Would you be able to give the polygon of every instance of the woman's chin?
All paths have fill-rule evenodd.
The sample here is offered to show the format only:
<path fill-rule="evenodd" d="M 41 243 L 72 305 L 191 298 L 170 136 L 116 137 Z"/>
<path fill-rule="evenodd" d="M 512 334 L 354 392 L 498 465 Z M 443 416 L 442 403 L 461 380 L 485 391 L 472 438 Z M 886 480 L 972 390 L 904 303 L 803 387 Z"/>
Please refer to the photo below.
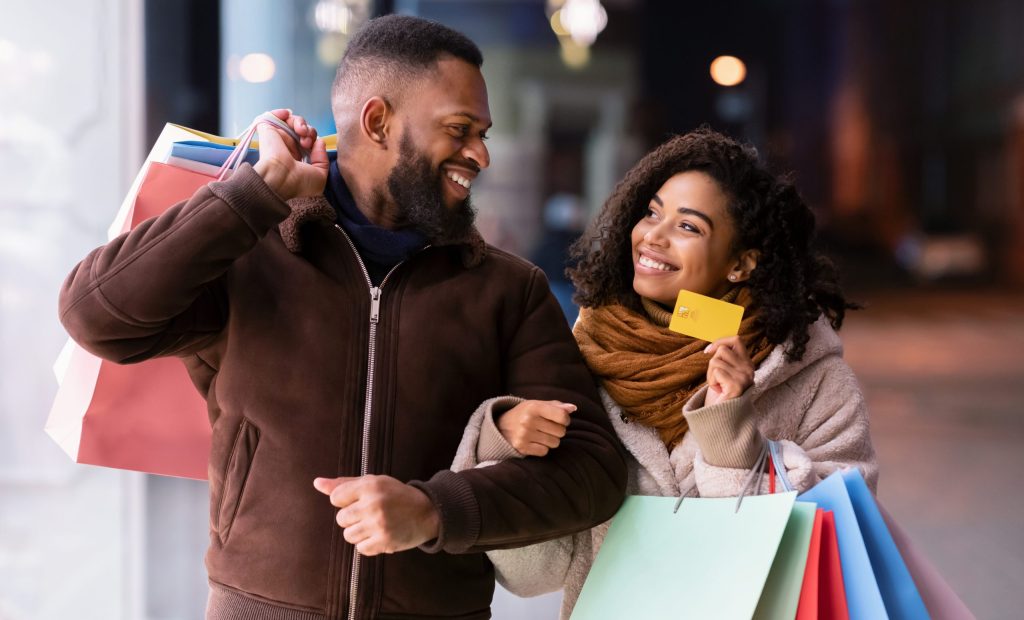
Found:
<path fill-rule="evenodd" d="M 660 288 L 645 286 L 645 283 L 639 282 L 635 279 L 633 289 L 639 296 L 649 299 L 667 307 L 674 306 L 678 292 L 678 290 L 673 293 Z"/>

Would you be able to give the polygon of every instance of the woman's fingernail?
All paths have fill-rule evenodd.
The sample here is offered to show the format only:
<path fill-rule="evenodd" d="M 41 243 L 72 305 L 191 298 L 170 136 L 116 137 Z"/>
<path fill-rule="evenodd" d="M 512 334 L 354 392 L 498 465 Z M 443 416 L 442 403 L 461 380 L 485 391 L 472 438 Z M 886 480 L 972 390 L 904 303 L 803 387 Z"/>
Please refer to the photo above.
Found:
<path fill-rule="evenodd" d="M 705 347 L 704 352 L 705 354 L 709 353 L 713 345 L 714 344 L 710 344 Z"/>

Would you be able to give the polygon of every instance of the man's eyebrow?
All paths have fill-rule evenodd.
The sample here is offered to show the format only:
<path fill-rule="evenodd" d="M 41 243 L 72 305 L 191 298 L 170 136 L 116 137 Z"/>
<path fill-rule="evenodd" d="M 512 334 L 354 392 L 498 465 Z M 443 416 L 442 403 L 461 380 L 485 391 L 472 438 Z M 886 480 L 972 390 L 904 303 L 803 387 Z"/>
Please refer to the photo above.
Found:
<path fill-rule="evenodd" d="M 481 119 L 477 116 L 469 112 L 459 111 L 452 114 L 454 116 L 464 116 L 468 118 L 475 123 L 480 123 Z M 489 121 L 486 126 L 488 129 L 493 126 L 493 122 Z"/>

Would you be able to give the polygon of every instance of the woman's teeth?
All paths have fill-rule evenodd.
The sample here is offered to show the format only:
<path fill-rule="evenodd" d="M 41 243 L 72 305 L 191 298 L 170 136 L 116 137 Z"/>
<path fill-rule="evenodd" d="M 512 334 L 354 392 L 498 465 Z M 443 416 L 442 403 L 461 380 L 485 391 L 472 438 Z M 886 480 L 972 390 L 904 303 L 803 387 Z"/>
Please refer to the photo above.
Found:
<path fill-rule="evenodd" d="M 448 172 L 448 178 L 464 187 L 466 190 L 470 189 L 471 185 L 471 181 L 454 172 Z"/>
<path fill-rule="evenodd" d="M 641 256 L 638 261 L 639 264 L 645 267 L 656 269 L 663 271 L 674 271 L 675 268 L 669 265 L 654 260 L 645 256 Z"/>

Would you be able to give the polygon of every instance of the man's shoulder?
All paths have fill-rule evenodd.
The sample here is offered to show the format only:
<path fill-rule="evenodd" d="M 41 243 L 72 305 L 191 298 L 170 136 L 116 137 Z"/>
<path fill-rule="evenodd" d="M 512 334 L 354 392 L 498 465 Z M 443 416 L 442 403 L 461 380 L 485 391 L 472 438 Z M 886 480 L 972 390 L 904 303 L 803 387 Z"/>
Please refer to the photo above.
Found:
<path fill-rule="evenodd" d="M 515 254 L 499 248 L 487 243 L 487 252 L 483 262 L 489 268 L 527 277 L 542 273 L 538 267 L 524 258 Z"/>

